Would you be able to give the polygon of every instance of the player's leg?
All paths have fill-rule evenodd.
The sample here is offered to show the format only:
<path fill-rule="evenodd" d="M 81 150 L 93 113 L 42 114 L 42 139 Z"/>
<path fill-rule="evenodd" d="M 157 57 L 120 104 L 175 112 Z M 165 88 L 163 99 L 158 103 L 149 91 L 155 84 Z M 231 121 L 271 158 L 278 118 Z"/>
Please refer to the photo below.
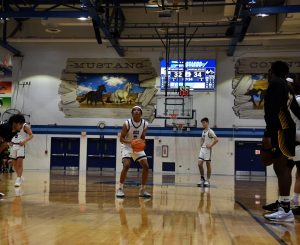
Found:
<path fill-rule="evenodd" d="M 209 160 L 206 161 L 207 171 L 207 179 L 204 183 L 204 186 L 210 186 L 210 182 L 211 172 L 211 161 Z"/>
<path fill-rule="evenodd" d="M 23 158 L 19 157 L 15 160 L 14 161 L 14 167 L 16 171 L 17 176 L 15 184 L 15 187 L 19 187 L 22 184 L 23 180 L 22 173 L 23 175 Z"/>
<path fill-rule="evenodd" d="M 200 186 L 203 186 L 205 180 L 204 173 L 204 168 L 203 166 L 204 160 L 199 158 L 198 161 L 198 166 L 200 174 L 200 182 L 196 185 Z"/>
<path fill-rule="evenodd" d="M 203 186 L 205 180 L 204 175 L 204 170 L 203 165 L 205 157 L 205 153 L 204 148 L 201 147 L 198 158 L 198 166 L 200 174 L 200 182 L 196 185 L 201 186 Z"/>
<path fill-rule="evenodd" d="M 140 197 L 144 197 L 148 198 L 151 197 L 151 194 L 146 191 L 145 189 L 148 178 L 149 167 L 147 159 L 145 153 L 144 153 L 139 157 L 138 157 L 139 159 L 137 160 L 142 167 L 142 176 L 141 187 L 139 191 L 139 195 Z"/>
<path fill-rule="evenodd" d="M 0 143 L 0 154 L 8 148 L 8 146 L 7 142 L 4 142 Z M 0 200 L 5 196 L 4 193 L 0 192 Z M 0 158 L 1 163 L 2 163 L 2 159 Z"/>
<path fill-rule="evenodd" d="M 25 147 L 23 146 L 17 145 L 12 147 L 15 148 L 16 156 L 16 160 L 14 160 L 14 167 L 16 171 L 17 178 L 15 183 L 15 187 L 19 187 L 22 184 L 23 180 L 23 176 L 22 178 L 23 172 L 23 160 L 25 157 Z"/>
<path fill-rule="evenodd" d="M 130 167 L 131 159 L 130 157 L 125 157 L 122 159 L 123 167 L 120 176 L 120 180 L 119 187 L 116 194 L 117 197 L 121 198 L 125 197 L 124 190 L 124 184 L 127 174 L 128 171 Z"/>
<path fill-rule="evenodd" d="M 292 168 L 289 166 L 289 162 L 287 158 L 283 155 L 277 159 L 273 162 L 273 167 L 278 179 L 279 195 L 279 202 L 278 211 L 273 213 L 264 215 L 264 217 L 270 220 L 275 221 L 291 222 L 294 221 L 294 216 L 290 208 L 290 189 L 292 180 L 291 173 Z"/>
<path fill-rule="evenodd" d="M 0 154 L 7 149 L 8 149 L 8 145 L 7 142 L 3 142 L 1 143 L 0 144 Z"/>
<path fill-rule="evenodd" d="M 296 173 L 296 178 L 294 188 L 294 196 L 293 194 L 292 204 L 295 206 L 299 206 L 299 202 L 300 186 L 300 161 L 296 161 L 298 162 L 295 162 L 297 168 Z"/>

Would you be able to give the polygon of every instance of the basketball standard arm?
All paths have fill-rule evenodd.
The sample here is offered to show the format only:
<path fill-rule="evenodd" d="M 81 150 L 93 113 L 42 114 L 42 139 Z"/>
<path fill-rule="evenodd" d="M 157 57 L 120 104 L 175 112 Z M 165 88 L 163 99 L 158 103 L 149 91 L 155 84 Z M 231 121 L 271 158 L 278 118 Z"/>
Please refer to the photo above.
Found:
<path fill-rule="evenodd" d="M 126 140 L 125 138 L 129 130 L 127 127 L 126 123 L 124 123 L 122 128 L 120 138 L 120 142 L 124 144 L 130 144 L 131 142 L 130 140 Z"/>

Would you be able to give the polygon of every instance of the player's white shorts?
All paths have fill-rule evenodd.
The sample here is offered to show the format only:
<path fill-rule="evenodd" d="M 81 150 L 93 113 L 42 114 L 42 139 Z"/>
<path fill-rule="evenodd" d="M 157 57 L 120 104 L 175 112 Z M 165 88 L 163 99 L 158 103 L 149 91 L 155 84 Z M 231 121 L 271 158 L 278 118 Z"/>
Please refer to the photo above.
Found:
<path fill-rule="evenodd" d="M 25 158 L 25 147 L 18 144 L 13 144 L 10 149 L 10 156 L 8 156 L 12 159 L 23 158 Z"/>
<path fill-rule="evenodd" d="M 211 149 L 205 148 L 207 147 L 201 147 L 199 155 L 199 160 L 207 161 L 211 161 L 211 151 L 212 153 Z"/>
<path fill-rule="evenodd" d="M 134 161 L 138 161 L 143 159 L 147 159 L 147 157 L 144 151 L 137 152 L 133 152 L 133 151 L 130 145 L 125 144 L 121 144 L 121 153 L 122 159 L 127 158 L 132 158 Z"/>
<path fill-rule="evenodd" d="M 296 161 L 300 161 L 300 145 L 297 145 L 295 148 L 295 157 L 293 157 L 293 160 Z"/>

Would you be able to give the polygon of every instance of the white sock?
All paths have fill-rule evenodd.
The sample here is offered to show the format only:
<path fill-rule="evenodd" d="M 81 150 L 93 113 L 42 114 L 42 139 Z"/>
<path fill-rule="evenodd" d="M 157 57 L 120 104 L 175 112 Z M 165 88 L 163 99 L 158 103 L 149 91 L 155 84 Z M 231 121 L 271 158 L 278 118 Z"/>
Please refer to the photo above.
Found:
<path fill-rule="evenodd" d="M 119 186 L 120 189 L 123 189 L 124 185 L 125 184 L 120 183 Z"/>
<path fill-rule="evenodd" d="M 290 196 L 279 196 L 279 197 L 278 201 L 281 202 L 290 202 Z"/>
<path fill-rule="evenodd" d="M 300 193 L 294 193 L 293 198 L 294 201 L 298 202 L 299 194 Z"/>

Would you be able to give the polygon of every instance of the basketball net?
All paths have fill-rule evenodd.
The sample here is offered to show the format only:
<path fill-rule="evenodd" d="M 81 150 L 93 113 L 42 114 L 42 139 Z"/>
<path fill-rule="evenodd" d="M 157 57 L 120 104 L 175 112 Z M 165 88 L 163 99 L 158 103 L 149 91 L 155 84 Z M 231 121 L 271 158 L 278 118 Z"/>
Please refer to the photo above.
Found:
<path fill-rule="evenodd" d="M 174 113 L 170 114 L 169 115 L 172 120 L 172 124 L 174 128 L 177 127 L 176 121 L 177 117 L 178 114 Z"/>
<path fill-rule="evenodd" d="M 176 125 L 178 132 L 182 133 L 181 132 L 183 131 L 184 123 L 177 123 Z"/>

